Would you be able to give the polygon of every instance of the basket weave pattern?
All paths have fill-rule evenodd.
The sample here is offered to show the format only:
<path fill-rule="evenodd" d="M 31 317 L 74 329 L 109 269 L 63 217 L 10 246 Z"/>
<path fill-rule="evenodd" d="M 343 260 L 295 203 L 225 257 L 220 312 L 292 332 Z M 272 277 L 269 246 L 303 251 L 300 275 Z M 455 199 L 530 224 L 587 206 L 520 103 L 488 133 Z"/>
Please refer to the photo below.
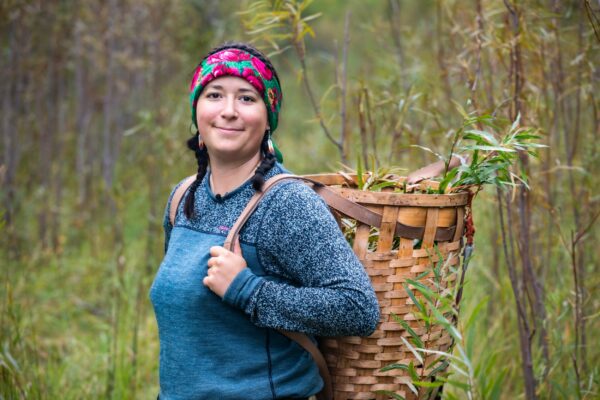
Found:
<path fill-rule="evenodd" d="M 382 215 L 381 226 L 372 227 L 357 221 L 353 249 L 367 271 L 378 298 L 381 314 L 381 320 L 375 332 L 369 337 L 349 337 L 323 338 L 320 342 L 320 347 L 325 356 L 333 381 L 335 399 L 388 399 L 389 395 L 375 392 L 382 390 L 399 394 L 408 400 L 420 398 L 406 386 L 412 381 L 406 370 L 395 369 L 380 373 L 380 369 L 393 363 L 407 363 L 413 362 L 419 373 L 423 367 L 400 338 L 410 339 L 410 334 L 392 317 L 392 313 L 405 321 L 420 337 L 427 349 L 448 351 L 452 345 L 451 336 L 438 326 L 427 332 L 419 324 L 414 314 L 416 307 L 403 286 L 407 279 L 414 279 L 425 271 L 432 269 L 432 263 L 436 263 L 441 255 L 444 267 L 443 286 L 451 287 L 456 280 L 456 274 L 448 272 L 458 267 L 464 224 L 465 207 L 468 197 L 467 193 L 449 194 L 417 194 L 363 191 L 346 187 L 349 181 L 338 175 L 312 175 L 311 178 L 329 186 L 345 197 Z M 412 227 L 422 228 L 422 237 L 416 249 L 415 238 L 395 237 L 397 222 Z M 369 238 L 372 228 L 378 228 L 379 234 L 376 244 L 369 244 Z M 435 186 L 435 182 L 421 183 L 421 188 Z M 444 240 L 440 240 L 441 231 L 446 232 Z M 425 359 L 426 366 L 429 360 Z"/>

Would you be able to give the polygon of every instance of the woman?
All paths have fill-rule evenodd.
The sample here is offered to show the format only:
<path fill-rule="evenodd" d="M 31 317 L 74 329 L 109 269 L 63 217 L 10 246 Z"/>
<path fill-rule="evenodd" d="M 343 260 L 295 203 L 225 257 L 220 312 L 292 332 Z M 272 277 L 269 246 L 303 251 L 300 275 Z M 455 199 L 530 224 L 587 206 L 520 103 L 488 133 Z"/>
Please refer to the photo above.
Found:
<path fill-rule="evenodd" d="M 241 249 L 231 252 L 222 247 L 226 235 L 252 196 L 270 177 L 287 172 L 276 159 L 280 154 L 272 144 L 271 135 L 277 127 L 282 95 L 278 76 L 270 61 L 256 49 L 246 44 L 232 43 L 213 49 L 197 67 L 190 89 L 192 120 L 199 132 L 187 142 L 198 162 L 198 174 L 182 200 L 172 227 L 168 217 L 172 193 L 165 213 L 166 253 L 150 292 L 158 324 L 160 341 L 160 399 L 302 399 L 318 393 L 323 385 L 313 358 L 301 347 L 275 330 L 280 329 L 322 336 L 370 335 L 378 324 L 379 312 L 376 297 L 364 270 L 347 243 L 324 202 L 307 185 L 294 181 L 285 181 L 267 193 L 240 233 Z"/>

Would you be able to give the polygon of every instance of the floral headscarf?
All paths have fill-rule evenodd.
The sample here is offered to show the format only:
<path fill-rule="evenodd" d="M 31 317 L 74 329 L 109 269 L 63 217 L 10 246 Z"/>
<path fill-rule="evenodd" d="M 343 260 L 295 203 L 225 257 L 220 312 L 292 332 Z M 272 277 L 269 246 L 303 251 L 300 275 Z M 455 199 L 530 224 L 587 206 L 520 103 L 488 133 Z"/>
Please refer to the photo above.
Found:
<path fill-rule="evenodd" d="M 267 109 L 268 119 L 271 132 L 276 130 L 278 123 L 278 117 L 282 100 L 282 94 L 279 83 L 271 70 L 261 60 L 250 53 L 236 48 L 227 48 L 207 57 L 195 71 L 190 87 L 190 99 L 193 123 L 197 128 L 196 113 L 196 105 L 200 94 L 209 82 L 222 76 L 235 76 L 246 80 L 257 90 L 262 97 Z"/>

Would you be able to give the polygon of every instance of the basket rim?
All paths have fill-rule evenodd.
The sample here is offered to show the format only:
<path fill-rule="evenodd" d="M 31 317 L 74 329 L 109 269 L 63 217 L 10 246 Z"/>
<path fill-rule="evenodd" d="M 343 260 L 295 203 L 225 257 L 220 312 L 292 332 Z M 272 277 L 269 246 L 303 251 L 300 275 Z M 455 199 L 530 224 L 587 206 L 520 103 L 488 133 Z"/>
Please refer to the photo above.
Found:
<path fill-rule="evenodd" d="M 445 193 L 409 193 L 399 192 L 362 190 L 355 187 L 349 187 L 352 183 L 356 186 L 356 174 L 322 173 L 324 174 L 312 174 L 303 176 L 321 183 L 327 186 L 351 200 L 360 204 L 423 207 L 458 207 L 467 205 L 469 194 L 468 192 Z M 425 180 L 415 185 L 414 189 L 420 190 L 435 189 L 439 182 Z M 353 182 L 349 182 L 347 177 L 353 178 Z M 407 179 L 404 177 L 398 177 L 401 179 Z"/>

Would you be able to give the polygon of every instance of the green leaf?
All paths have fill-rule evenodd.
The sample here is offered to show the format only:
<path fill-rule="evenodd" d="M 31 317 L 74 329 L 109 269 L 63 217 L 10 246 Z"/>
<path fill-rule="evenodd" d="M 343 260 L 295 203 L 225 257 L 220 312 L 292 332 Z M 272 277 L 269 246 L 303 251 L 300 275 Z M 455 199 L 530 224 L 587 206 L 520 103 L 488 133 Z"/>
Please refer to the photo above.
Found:
<path fill-rule="evenodd" d="M 454 168 L 448 172 L 440 183 L 439 188 L 439 193 L 443 194 L 448 186 L 456 176 L 458 174 L 459 170 L 458 168 Z"/>
<path fill-rule="evenodd" d="M 524 140 L 532 139 L 537 140 L 543 138 L 539 135 L 527 133 L 526 132 L 528 131 L 524 131 L 524 132 L 514 135 L 514 137 L 515 139 Z"/>
<path fill-rule="evenodd" d="M 444 385 L 444 382 L 438 381 L 431 382 L 427 381 L 413 381 L 412 383 L 416 386 L 424 387 L 429 388 L 434 388 L 439 387 Z"/>
<path fill-rule="evenodd" d="M 380 372 L 385 372 L 390 370 L 399 369 L 403 370 L 408 371 L 408 366 L 405 364 L 393 363 L 395 364 L 391 364 L 380 369 Z"/>
<path fill-rule="evenodd" d="M 404 284 L 405 289 L 407 293 L 413 302 L 417 307 L 422 314 L 425 315 L 426 311 L 424 306 L 415 296 L 413 292 L 408 286 L 407 284 Z"/>
<path fill-rule="evenodd" d="M 478 162 L 479 150 L 475 150 L 472 156 L 471 167 L 475 166 Z"/>
<path fill-rule="evenodd" d="M 363 177 L 363 168 L 361 159 L 360 155 L 357 155 L 357 183 L 359 188 L 361 188 L 364 186 Z"/>
<path fill-rule="evenodd" d="M 407 322 L 402 319 L 397 315 L 393 313 L 391 313 L 392 318 L 397 322 L 404 327 L 404 328 L 412 337 L 419 348 L 423 348 L 425 347 L 420 337 L 410 326 Z"/>
<path fill-rule="evenodd" d="M 383 188 L 396 186 L 397 183 L 393 181 L 385 181 L 371 186 L 370 190 L 373 191 L 381 191 Z"/>
<path fill-rule="evenodd" d="M 516 152 L 516 150 L 509 148 L 499 146 L 479 145 L 470 145 L 466 146 L 463 146 L 462 149 L 467 151 L 474 150 L 488 151 L 509 152 Z"/>
<path fill-rule="evenodd" d="M 419 377 L 414 366 L 414 363 L 411 361 L 408 367 L 408 370 L 407 370 L 410 376 L 413 381 L 419 381 Z"/>
<path fill-rule="evenodd" d="M 463 139 L 468 139 L 477 141 L 482 139 L 486 143 L 494 145 L 498 145 L 499 143 L 492 133 L 486 131 L 476 130 L 467 130 L 465 136 L 464 134 Z"/>
<path fill-rule="evenodd" d="M 513 132 L 517 130 L 519 125 L 521 116 L 519 112 L 515 120 L 512 124 L 510 130 L 510 132 Z"/>
<path fill-rule="evenodd" d="M 445 382 L 453 386 L 455 386 L 465 391 L 465 392 L 469 392 L 471 388 L 471 386 L 467 383 L 462 382 L 448 379 L 449 380 L 445 380 Z"/>
<path fill-rule="evenodd" d="M 412 147 L 419 148 L 428 152 L 436 156 L 439 160 L 444 161 L 445 161 L 445 157 L 438 153 L 437 153 L 429 148 L 424 146 L 414 144 L 409 146 Z"/>
<path fill-rule="evenodd" d="M 504 369 L 496 376 L 496 378 L 491 388 L 491 390 L 489 390 L 487 394 L 487 398 L 491 400 L 496 400 L 501 398 L 501 393 L 506 375 L 507 375 L 507 371 L 508 370 Z"/>
<path fill-rule="evenodd" d="M 422 364 L 423 362 L 422 356 L 418 353 L 417 349 L 412 345 L 402 336 L 400 338 L 402 341 L 408 348 L 418 361 Z M 409 372 L 410 374 L 410 369 L 413 364 L 412 360 L 409 366 Z M 413 368 L 414 370 L 414 365 Z"/>
<path fill-rule="evenodd" d="M 468 120 L 470 117 L 460 103 L 459 103 L 454 100 L 451 101 L 454 103 L 455 107 L 465 120 Z"/>
<path fill-rule="evenodd" d="M 411 279 L 406 279 L 406 283 L 407 283 L 415 287 L 427 300 L 432 301 L 432 299 L 436 297 L 436 294 L 432 292 L 430 288 L 422 283 Z"/>
<path fill-rule="evenodd" d="M 390 391 L 384 390 L 378 390 L 374 392 L 380 394 L 384 394 L 391 397 L 396 400 L 406 400 L 404 397 L 399 394 Z"/>
<path fill-rule="evenodd" d="M 489 294 L 488 296 L 484 297 L 481 301 L 480 300 L 473 310 L 470 315 L 469 318 L 464 326 L 464 329 L 467 330 L 471 328 L 476 320 L 478 320 L 478 316 L 481 311 L 483 308 L 488 302 L 490 298 Z"/>
<path fill-rule="evenodd" d="M 440 363 L 437 367 L 430 371 L 431 372 L 427 375 L 432 377 L 438 375 L 439 372 L 441 372 L 445 371 L 450 363 L 447 359 L 443 358 L 438 358 L 435 362 L 430 365 L 434 365 L 437 362 L 441 361 Z"/>

